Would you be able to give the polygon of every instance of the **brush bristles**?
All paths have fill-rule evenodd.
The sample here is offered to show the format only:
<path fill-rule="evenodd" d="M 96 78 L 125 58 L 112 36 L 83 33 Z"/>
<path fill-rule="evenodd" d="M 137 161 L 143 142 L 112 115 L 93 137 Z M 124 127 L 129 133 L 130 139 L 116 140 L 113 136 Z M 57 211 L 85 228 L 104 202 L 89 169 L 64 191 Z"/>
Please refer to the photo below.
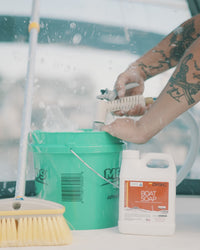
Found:
<path fill-rule="evenodd" d="M 13 218 L 6 218 L 0 219 L 0 247 L 26 246 L 33 246 L 56 245 L 67 245 L 72 242 L 72 238 L 70 230 L 66 222 L 64 217 L 62 215 L 58 215 L 53 217 L 49 216 L 48 217 L 44 216 L 38 217 L 24 217 L 17 220 Z"/>

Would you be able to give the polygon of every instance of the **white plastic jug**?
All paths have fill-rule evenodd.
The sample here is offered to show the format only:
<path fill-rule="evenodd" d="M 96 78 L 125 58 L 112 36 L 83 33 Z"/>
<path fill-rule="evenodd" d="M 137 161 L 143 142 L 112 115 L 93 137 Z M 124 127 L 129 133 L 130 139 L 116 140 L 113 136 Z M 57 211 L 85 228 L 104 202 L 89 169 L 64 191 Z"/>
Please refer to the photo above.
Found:
<path fill-rule="evenodd" d="M 139 151 L 131 150 L 124 150 L 123 155 L 120 176 L 120 187 L 119 210 L 119 218 L 118 225 L 120 233 L 150 235 L 172 235 L 175 231 L 175 207 L 176 185 L 176 167 L 172 158 L 169 154 L 157 153 L 148 153 L 140 157 Z"/>

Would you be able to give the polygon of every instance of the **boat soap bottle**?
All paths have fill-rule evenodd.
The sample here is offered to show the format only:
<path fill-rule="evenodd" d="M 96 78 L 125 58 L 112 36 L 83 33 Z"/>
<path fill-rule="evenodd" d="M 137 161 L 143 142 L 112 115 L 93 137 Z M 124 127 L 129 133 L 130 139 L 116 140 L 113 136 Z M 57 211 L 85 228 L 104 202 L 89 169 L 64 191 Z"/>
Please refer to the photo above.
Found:
<path fill-rule="evenodd" d="M 145 235 L 172 235 L 175 231 L 175 208 L 176 186 L 176 167 L 172 157 L 168 154 L 160 153 L 150 153 L 144 154 L 141 158 L 139 151 L 131 150 L 124 150 L 123 152 L 121 169 L 120 174 L 120 186 L 119 209 L 119 215 L 118 228 L 121 233 Z"/>

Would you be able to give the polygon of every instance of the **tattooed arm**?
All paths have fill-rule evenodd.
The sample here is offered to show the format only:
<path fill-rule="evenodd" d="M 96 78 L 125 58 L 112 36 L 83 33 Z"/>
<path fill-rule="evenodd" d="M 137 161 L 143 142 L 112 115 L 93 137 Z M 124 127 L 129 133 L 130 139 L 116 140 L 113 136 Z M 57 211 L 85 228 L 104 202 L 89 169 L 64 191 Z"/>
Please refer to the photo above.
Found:
<path fill-rule="evenodd" d="M 145 80 L 177 65 L 177 64 L 183 55 L 185 51 L 200 35 L 200 15 L 198 15 L 185 22 L 177 28 L 172 32 L 157 45 L 129 67 L 137 66 L 140 70 Z"/>
<path fill-rule="evenodd" d="M 197 38 L 188 48 L 178 64 L 176 69 L 170 79 L 168 83 L 156 101 L 151 107 L 148 112 L 145 113 L 141 119 L 135 122 L 134 120 L 128 118 L 118 119 L 109 125 L 103 127 L 105 128 L 102 129 L 113 135 L 124 140 L 136 143 L 144 143 L 151 138 L 172 121 L 181 114 L 200 101 L 200 38 Z"/>
<path fill-rule="evenodd" d="M 177 64 L 183 55 L 185 51 L 200 35 L 200 15 L 196 15 L 198 16 L 193 17 L 185 22 L 177 28 L 166 37 L 157 45 L 149 51 L 136 61 L 131 64 L 126 71 L 119 75 L 115 84 L 115 88 L 117 89 L 119 98 L 125 96 L 125 85 L 131 82 L 139 82 L 140 86 L 131 90 L 127 91 L 126 95 L 131 95 L 142 94 L 144 90 L 144 81 L 177 65 Z M 139 106 L 134 109 L 127 112 L 127 115 L 139 115 L 143 114 L 146 109 Z M 117 115 L 122 115 L 125 113 L 118 112 Z"/>

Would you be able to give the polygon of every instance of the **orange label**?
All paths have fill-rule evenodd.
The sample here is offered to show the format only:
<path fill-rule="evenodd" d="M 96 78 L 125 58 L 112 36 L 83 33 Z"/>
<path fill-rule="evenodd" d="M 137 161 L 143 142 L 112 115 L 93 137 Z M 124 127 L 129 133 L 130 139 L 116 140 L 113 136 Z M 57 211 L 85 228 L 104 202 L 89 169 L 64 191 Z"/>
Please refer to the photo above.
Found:
<path fill-rule="evenodd" d="M 169 187 L 169 183 L 167 182 L 158 182 L 138 181 L 125 181 L 125 186 L 124 207 L 131 208 L 136 208 L 153 211 L 159 211 L 163 210 L 168 211 L 168 201 Z"/>

